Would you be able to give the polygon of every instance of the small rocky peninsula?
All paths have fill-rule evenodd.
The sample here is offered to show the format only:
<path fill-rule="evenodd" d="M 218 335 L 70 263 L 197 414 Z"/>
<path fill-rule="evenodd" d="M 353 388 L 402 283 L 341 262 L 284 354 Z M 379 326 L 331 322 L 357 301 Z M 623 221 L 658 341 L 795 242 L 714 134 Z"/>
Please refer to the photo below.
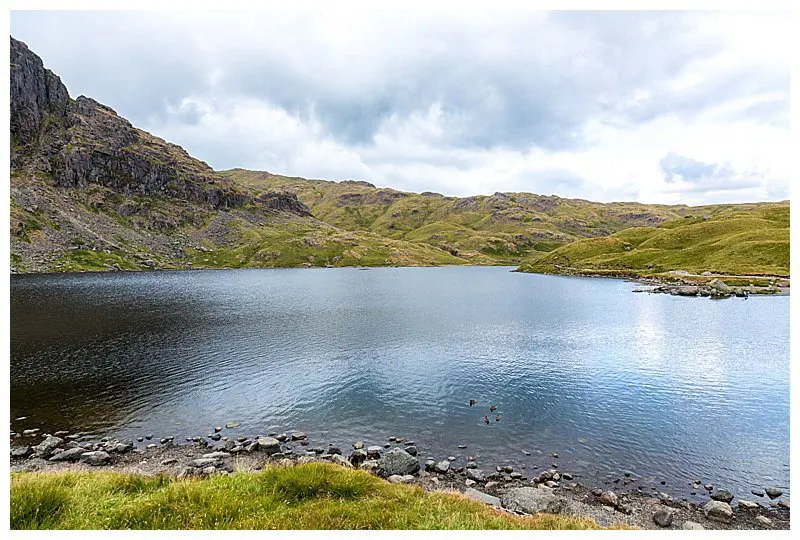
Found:
<path fill-rule="evenodd" d="M 692 486 L 693 491 L 708 493 L 708 501 L 702 504 L 676 499 L 664 492 L 648 493 L 625 473 L 610 486 L 583 485 L 578 476 L 559 468 L 557 462 L 546 470 L 517 470 L 510 465 L 485 468 L 480 457 L 470 455 L 468 444 L 458 446 L 465 456 L 422 457 L 420 445 L 403 437 L 391 436 L 380 445 L 356 441 L 348 448 L 313 443 L 306 433 L 298 431 L 260 435 L 245 435 L 237 432 L 238 423 L 231 422 L 223 426 L 215 426 L 207 436 L 187 437 L 185 441 L 175 441 L 174 437 L 155 437 L 149 433 L 131 440 L 105 438 L 97 439 L 64 431 L 46 434 L 35 428 L 11 434 L 11 472 L 72 470 L 81 471 L 109 470 L 148 475 L 168 475 L 188 479 L 259 470 L 271 466 L 288 467 L 310 462 L 322 461 L 348 468 L 357 468 L 384 478 L 389 482 L 415 485 L 425 490 L 440 490 L 457 492 L 502 511 L 520 515 L 530 515 L 542 512 L 591 518 L 602 526 L 620 525 L 649 529 L 789 529 L 790 506 L 780 489 L 768 486 L 744 496 L 696 479 Z"/>

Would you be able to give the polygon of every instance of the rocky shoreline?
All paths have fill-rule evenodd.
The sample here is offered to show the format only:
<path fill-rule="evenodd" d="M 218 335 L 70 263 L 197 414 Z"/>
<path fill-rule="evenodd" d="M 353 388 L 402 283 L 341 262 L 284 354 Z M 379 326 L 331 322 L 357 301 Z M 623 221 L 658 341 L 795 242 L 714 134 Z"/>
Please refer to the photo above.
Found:
<path fill-rule="evenodd" d="M 546 512 L 591 518 L 602 526 L 621 525 L 649 529 L 789 529 L 790 505 L 778 488 L 768 487 L 736 499 L 729 491 L 695 481 L 693 490 L 710 494 L 704 505 L 676 499 L 665 493 L 648 494 L 628 477 L 612 489 L 581 484 L 576 476 L 558 468 L 557 464 L 545 471 L 516 470 L 510 465 L 484 469 L 476 457 L 468 455 L 463 466 L 456 466 L 456 455 L 443 458 L 422 457 L 414 441 L 392 436 L 382 446 L 355 442 L 347 449 L 326 445 L 312 445 L 307 434 L 300 431 L 249 436 L 234 432 L 238 424 L 233 422 L 216 428 L 206 437 L 189 437 L 177 444 L 173 437 L 154 438 L 151 434 L 132 440 L 108 439 L 92 440 L 87 437 L 62 431 L 47 435 L 31 429 L 12 436 L 11 472 L 21 471 L 104 470 L 151 475 L 163 474 L 183 478 L 200 478 L 212 475 L 261 470 L 268 466 L 285 466 L 320 461 L 363 470 L 392 482 L 416 485 L 428 491 L 443 490 L 455 491 L 503 511 L 524 515 Z M 15 444 L 21 436 L 39 441 L 34 447 Z"/>
<path fill-rule="evenodd" d="M 642 278 L 635 281 L 641 284 L 652 286 L 648 288 L 634 289 L 634 292 L 663 293 L 677 296 L 706 297 L 718 299 L 734 297 L 746 298 L 753 295 L 789 296 L 789 287 L 780 287 L 776 285 L 764 286 L 749 285 L 745 286 L 730 286 L 719 279 L 713 279 L 706 284 L 681 282 L 671 283 L 651 278 Z"/>

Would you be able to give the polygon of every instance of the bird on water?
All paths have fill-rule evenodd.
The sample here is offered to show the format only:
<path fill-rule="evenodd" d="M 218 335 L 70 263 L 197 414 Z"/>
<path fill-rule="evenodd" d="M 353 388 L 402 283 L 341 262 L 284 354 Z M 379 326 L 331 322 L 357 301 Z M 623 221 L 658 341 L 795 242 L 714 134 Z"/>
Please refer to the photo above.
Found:
<path fill-rule="evenodd" d="M 472 406 L 476 404 L 478 402 L 474 399 L 470 399 L 469 402 L 469 406 Z"/>
<path fill-rule="evenodd" d="M 496 415 L 495 417 L 495 421 L 498 422 L 499 422 L 501 417 L 499 416 L 501 415 Z"/>
<path fill-rule="evenodd" d="M 490 405 L 490 412 L 493 412 L 497 410 L 497 406 L 495 405 Z"/>
<path fill-rule="evenodd" d="M 485 424 L 489 424 L 490 423 L 488 415 L 486 416 L 484 416 L 484 422 Z"/>

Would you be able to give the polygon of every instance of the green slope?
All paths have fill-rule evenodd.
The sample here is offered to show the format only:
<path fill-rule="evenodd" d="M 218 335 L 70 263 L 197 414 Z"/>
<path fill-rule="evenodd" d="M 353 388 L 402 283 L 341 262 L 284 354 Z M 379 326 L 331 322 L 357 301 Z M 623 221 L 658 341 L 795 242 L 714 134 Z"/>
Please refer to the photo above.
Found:
<path fill-rule="evenodd" d="M 743 208 L 733 206 L 712 217 L 689 217 L 667 222 L 653 228 L 631 228 L 600 239 L 585 239 L 561 247 L 549 253 L 528 259 L 521 267 L 520 271 L 567 274 L 619 274 L 644 276 L 682 270 L 694 274 L 709 272 L 714 274 L 760 276 L 789 276 L 789 227 L 790 211 L 788 203 L 767 203 Z"/>
<path fill-rule="evenodd" d="M 761 208 L 762 204 L 720 205 L 690 207 L 683 205 L 651 205 L 631 202 L 602 203 L 525 193 L 496 193 L 490 196 L 448 197 L 433 193 L 409 193 L 386 188 L 378 188 L 366 182 L 337 182 L 281 176 L 266 172 L 233 169 L 219 173 L 240 186 L 259 191 L 282 191 L 294 194 L 310 208 L 314 217 L 334 226 L 353 231 L 368 231 L 390 238 L 431 245 L 480 265 L 490 261 L 497 263 L 519 263 L 580 239 L 605 237 L 630 228 L 651 228 L 676 219 L 687 217 L 696 219 Z"/>

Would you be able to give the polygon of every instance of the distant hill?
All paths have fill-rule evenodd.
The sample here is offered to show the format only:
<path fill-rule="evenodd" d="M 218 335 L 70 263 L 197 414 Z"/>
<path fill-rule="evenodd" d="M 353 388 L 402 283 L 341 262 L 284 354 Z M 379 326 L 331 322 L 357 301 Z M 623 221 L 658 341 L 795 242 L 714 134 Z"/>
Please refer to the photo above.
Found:
<path fill-rule="evenodd" d="M 299 200 L 309 207 L 314 217 L 334 226 L 353 231 L 370 231 L 390 238 L 432 245 L 475 263 L 499 263 L 516 264 L 533 255 L 544 253 L 579 239 L 603 237 L 633 227 L 652 227 L 677 218 L 713 215 L 735 208 L 748 208 L 754 205 L 719 205 L 699 207 L 680 205 L 653 205 L 630 202 L 601 203 L 527 193 L 496 193 L 490 196 L 448 197 L 428 192 L 420 194 L 375 187 L 367 182 L 311 180 L 242 169 L 233 169 L 219 172 L 241 186 L 264 191 L 278 190 L 296 194 Z"/>
<path fill-rule="evenodd" d="M 711 273 L 724 275 L 771 276 L 790 276 L 790 258 L 789 235 L 790 209 L 788 203 L 766 203 L 754 205 L 737 205 L 713 216 L 687 217 L 663 223 L 656 227 L 640 227 L 627 229 L 604 238 L 579 240 L 548 253 L 530 258 L 521 266 L 520 271 L 567 274 L 605 274 L 651 276 L 682 270 L 691 274 Z"/>

